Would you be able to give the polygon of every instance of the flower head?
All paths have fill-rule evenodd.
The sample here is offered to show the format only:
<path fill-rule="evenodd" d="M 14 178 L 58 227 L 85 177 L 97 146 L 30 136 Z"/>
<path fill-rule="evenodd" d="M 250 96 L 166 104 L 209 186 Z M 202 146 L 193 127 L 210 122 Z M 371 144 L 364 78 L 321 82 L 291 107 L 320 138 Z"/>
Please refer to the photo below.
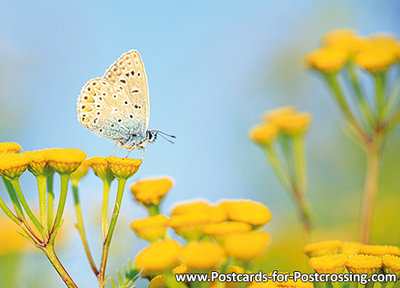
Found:
<path fill-rule="evenodd" d="M 323 241 L 309 244 L 304 247 L 303 251 L 310 257 L 335 254 L 339 253 L 340 250 L 342 246 L 342 242 L 337 240 L 334 240 L 330 241 Z"/>
<path fill-rule="evenodd" d="M 70 176 L 71 182 L 73 186 L 78 186 L 79 181 L 87 174 L 90 167 L 87 160 L 84 160 L 81 164 Z"/>
<path fill-rule="evenodd" d="M 21 151 L 22 149 L 22 148 L 19 144 L 12 142 L 3 142 L 1 143 L 0 144 L 0 154 L 17 153 Z"/>
<path fill-rule="evenodd" d="M 337 254 L 335 255 L 327 255 L 315 257 L 310 258 L 309 261 L 310 266 L 317 272 L 321 274 L 324 273 L 342 273 L 346 267 L 348 256 L 343 254 Z"/>
<path fill-rule="evenodd" d="M 63 149 L 56 148 L 47 150 L 46 154 L 49 162 L 50 167 L 52 168 L 57 172 L 61 174 L 70 174 L 77 169 L 86 158 L 86 153 L 80 150 L 71 148 Z"/>
<path fill-rule="evenodd" d="M 396 246 L 384 245 L 362 245 L 360 248 L 359 253 L 362 254 L 366 254 L 376 256 L 392 255 L 396 256 L 400 256 L 400 248 Z"/>
<path fill-rule="evenodd" d="M 216 238 L 232 234 L 234 234 L 250 232 L 252 228 L 249 224 L 242 222 L 233 221 L 229 221 L 229 222 L 218 223 L 205 225 L 203 229 L 204 234 L 209 235 L 215 238 Z"/>
<path fill-rule="evenodd" d="M 395 64 L 398 58 L 398 51 L 394 49 L 391 45 L 382 45 L 382 43 L 371 41 L 369 45 L 361 51 L 357 53 L 354 60 L 357 65 L 366 70 L 372 73 L 377 72 L 384 71 L 394 64 Z"/>
<path fill-rule="evenodd" d="M 238 260 L 247 261 L 251 260 L 261 254 L 266 247 L 270 240 L 270 238 L 268 234 L 264 232 L 258 231 L 253 232 L 238 234 L 227 235 L 224 240 L 224 246 L 226 250 L 228 255 L 233 258 Z"/>
<path fill-rule="evenodd" d="M 249 134 L 250 139 L 256 143 L 262 145 L 267 145 L 274 141 L 279 132 L 278 128 L 274 125 L 266 124 L 262 124 L 254 127 L 250 129 Z"/>
<path fill-rule="evenodd" d="M 228 219 L 235 221 L 247 223 L 253 226 L 261 226 L 267 224 L 271 219 L 271 214 L 269 209 L 264 205 L 258 202 L 253 201 L 249 200 L 225 200 L 220 202 L 219 206 L 225 210 L 228 216 Z"/>
<path fill-rule="evenodd" d="M 167 227 L 167 223 L 168 219 L 165 215 L 157 215 L 141 219 L 137 219 L 132 222 L 130 226 L 133 231 L 141 238 L 151 242 L 153 242 L 161 238 L 165 235 Z"/>
<path fill-rule="evenodd" d="M 5 177 L 9 179 L 14 179 L 20 177 L 22 174 L 27 168 L 29 163 L 29 159 L 27 156 L 19 154 L 0 154 L 0 174 Z"/>
<path fill-rule="evenodd" d="M 151 279 L 151 280 L 149 284 L 148 288 L 168 288 L 164 280 L 165 276 L 161 274 Z"/>
<path fill-rule="evenodd" d="M 354 255 L 359 254 L 362 244 L 358 242 L 343 242 L 341 247 L 340 252 L 343 254 L 350 255 Z"/>
<path fill-rule="evenodd" d="M 368 274 L 372 273 L 376 273 L 382 266 L 382 260 L 378 257 L 369 255 L 365 255 L 359 254 L 361 255 L 355 255 L 349 256 L 346 266 L 349 271 L 355 273 L 368 273 Z"/>
<path fill-rule="evenodd" d="M 180 258 L 183 263 L 191 270 L 198 271 L 206 271 L 213 268 L 217 267 L 221 263 L 224 258 L 225 254 L 224 250 L 219 244 L 203 241 L 205 242 L 192 242 L 183 247 L 180 253 Z"/>
<path fill-rule="evenodd" d="M 109 164 L 109 166 L 114 176 L 117 178 L 127 179 L 133 176 L 138 170 L 142 163 L 142 161 L 138 159 L 120 158 L 114 156 L 110 156 L 106 158 L 106 160 Z"/>
<path fill-rule="evenodd" d="M 324 35 L 322 41 L 326 48 L 327 47 L 333 48 L 345 51 L 351 54 L 353 54 L 359 51 L 364 48 L 367 44 L 367 40 L 364 38 L 356 35 L 355 31 L 351 29 L 339 29 L 329 32 Z"/>
<path fill-rule="evenodd" d="M 293 106 L 284 106 L 274 109 L 270 110 L 264 113 L 263 117 L 263 121 L 266 123 L 270 123 L 274 124 L 276 123 L 280 123 L 281 119 L 285 119 L 286 117 L 291 115 L 296 114 L 296 108 Z"/>
<path fill-rule="evenodd" d="M 289 115 L 284 119 L 280 122 L 280 128 L 285 132 L 289 134 L 294 134 L 301 133 L 307 130 L 308 130 L 312 120 L 312 117 L 310 113 L 305 112 L 303 113 L 298 113 L 290 115 Z"/>
<path fill-rule="evenodd" d="M 28 169 L 32 174 L 36 176 L 41 175 L 47 176 L 51 174 L 52 170 L 48 164 L 47 150 L 41 150 L 37 151 L 31 151 L 23 152 L 22 155 L 25 155 L 29 160 L 29 164 Z"/>
<path fill-rule="evenodd" d="M 177 234 L 190 241 L 197 240 L 203 235 L 203 229 L 205 225 L 213 223 L 218 223 L 222 222 L 226 220 L 226 215 L 225 211 L 218 207 L 210 207 L 209 209 L 205 210 L 201 213 L 188 213 L 176 215 L 172 216 L 168 221 L 168 226 L 174 229 Z"/>
<path fill-rule="evenodd" d="M 156 178 L 144 179 L 134 183 L 129 187 L 134 196 L 137 201 L 142 204 L 146 206 L 153 205 L 157 205 L 161 202 L 163 198 L 170 190 L 174 183 L 172 179 L 167 177 Z"/>
<path fill-rule="evenodd" d="M 173 216 L 177 215 L 193 213 L 200 213 L 211 208 L 210 207 L 214 206 L 208 202 L 204 200 L 195 200 L 193 201 L 187 202 L 183 202 L 176 205 L 175 205 L 171 211 L 171 215 Z"/>
<path fill-rule="evenodd" d="M 111 171 L 111 170 L 107 161 L 106 158 L 102 157 L 94 157 L 89 159 L 88 160 L 88 164 L 95 174 L 97 176 L 103 180 L 104 181 L 108 180 L 110 182 L 115 178 Z"/>
<path fill-rule="evenodd" d="M 382 260 L 385 272 L 387 273 L 391 273 L 396 274 L 397 278 L 400 278 L 400 257 L 395 256 L 391 255 L 386 255 L 382 257 Z"/>
<path fill-rule="evenodd" d="M 324 72 L 329 73 L 334 73 L 342 69 L 342 68 L 347 61 L 348 57 L 348 52 L 341 49 L 326 47 L 322 47 L 321 49 L 315 50 L 311 52 L 307 55 L 305 60 L 308 67 Z"/>
<path fill-rule="evenodd" d="M 136 268 L 142 270 L 142 275 L 152 275 L 154 276 L 159 274 L 170 269 L 178 264 L 178 257 L 181 247 L 181 246 L 177 241 L 173 240 L 163 240 L 161 241 L 152 243 L 137 254 L 134 262 Z"/>

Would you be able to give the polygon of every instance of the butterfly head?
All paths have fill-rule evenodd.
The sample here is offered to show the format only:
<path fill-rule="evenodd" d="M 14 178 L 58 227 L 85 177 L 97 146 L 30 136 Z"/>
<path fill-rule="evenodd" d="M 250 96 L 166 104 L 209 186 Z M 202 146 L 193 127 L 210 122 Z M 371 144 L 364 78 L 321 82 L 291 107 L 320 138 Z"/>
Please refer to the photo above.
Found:
<path fill-rule="evenodd" d="M 175 139 L 176 137 L 177 136 L 170 135 L 158 130 L 148 130 L 146 134 L 147 138 L 147 143 L 153 143 L 156 139 L 158 135 L 159 135 L 166 140 L 171 143 L 174 143 L 174 141 L 169 138 L 171 138 Z"/>

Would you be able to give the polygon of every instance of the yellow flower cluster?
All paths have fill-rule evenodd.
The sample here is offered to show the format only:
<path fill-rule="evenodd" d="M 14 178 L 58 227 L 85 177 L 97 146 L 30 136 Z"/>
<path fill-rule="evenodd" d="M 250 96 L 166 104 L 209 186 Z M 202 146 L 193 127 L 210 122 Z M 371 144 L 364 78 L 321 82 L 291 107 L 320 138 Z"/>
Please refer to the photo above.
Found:
<path fill-rule="evenodd" d="M 341 273 L 347 271 L 354 273 L 377 273 L 383 270 L 400 275 L 400 248 L 396 246 L 382 245 L 366 245 L 354 242 L 343 242 L 336 240 L 331 241 L 326 241 L 308 244 L 304 248 L 304 252 L 310 257 L 309 262 L 310 266 L 318 273 Z"/>
<path fill-rule="evenodd" d="M 262 123 L 252 128 L 249 133 L 250 138 L 256 143 L 262 145 L 268 145 L 272 143 L 277 137 L 281 133 L 288 135 L 293 135 L 300 134 L 308 130 L 312 120 L 312 115 L 306 112 L 300 113 L 296 111 L 295 107 L 289 106 L 286 106 L 268 111 L 264 114 Z"/>
<path fill-rule="evenodd" d="M 354 30 L 346 29 L 341 29 L 330 32 L 323 36 L 322 43 L 322 47 L 309 53 L 305 60 L 308 67 L 327 73 L 334 73 L 342 69 L 347 61 L 354 61 L 360 67 L 370 72 L 376 72 L 386 70 L 394 64 L 400 59 L 400 42 L 394 37 L 390 35 L 379 34 L 368 37 L 362 37 L 357 35 Z"/>
<path fill-rule="evenodd" d="M 142 276 L 151 280 L 149 287 L 164 287 L 168 277 L 173 273 L 194 272 L 207 272 L 229 266 L 232 261 L 239 264 L 249 263 L 263 252 L 270 240 L 269 234 L 259 229 L 271 220 L 271 214 L 268 208 L 260 203 L 249 200 L 224 200 L 214 204 L 201 200 L 179 203 L 173 207 L 169 217 L 160 214 L 142 219 L 135 220 L 130 224 L 137 236 L 152 243 L 137 254 L 134 266 L 142 271 Z M 137 201 L 144 205 L 158 205 L 174 182 L 168 177 L 142 180 L 132 185 L 131 189 Z M 185 240 L 185 245 L 171 239 L 167 231 L 168 227 Z"/>

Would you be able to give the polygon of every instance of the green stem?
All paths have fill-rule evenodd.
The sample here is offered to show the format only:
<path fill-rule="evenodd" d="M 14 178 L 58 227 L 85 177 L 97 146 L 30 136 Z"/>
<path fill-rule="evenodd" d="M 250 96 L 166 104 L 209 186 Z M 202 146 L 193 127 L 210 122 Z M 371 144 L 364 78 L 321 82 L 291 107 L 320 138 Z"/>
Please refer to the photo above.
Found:
<path fill-rule="evenodd" d="M 50 173 L 52 174 L 47 177 L 47 204 L 48 226 L 48 232 L 51 232 L 53 220 L 53 208 L 54 196 L 53 187 L 54 173 Z"/>
<path fill-rule="evenodd" d="M 160 212 L 159 205 L 149 205 L 151 206 L 146 206 L 147 210 L 149 214 L 149 216 L 155 216 L 160 214 Z"/>
<path fill-rule="evenodd" d="M 20 178 L 16 178 L 11 180 L 11 183 L 17 194 L 23 208 L 30 219 L 44 239 L 46 239 L 46 235 L 43 229 L 43 228 L 30 208 L 24 196 L 20 186 L 19 179 Z"/>
<path fill-rule="evenodd" d="M 326 80 L 338 105 L 345 117 L 348 122 L 356 132 L 358 137 L 367 141 L 369 138 L 365 133 L 358 122 L 351 110 L 346 100 L 346 98 L 342 90 L 337 77 L 338 74 L 330 73 L 328 74 L 324 74 Z"/>
<path fill-rule="evenodd" d="M 46 187 L 47 177 L 43 175 L 40 175 L 36 176 L 37 181 L 39 198 L 40 214 L 41 224 L 45 231 L 48 231 L 48 224 L 47 209 L 46 204 L 47 206 L 46 199 Z"/>
<path fill-rule="evenodd" d="M 382 72 L 374 74 L 374 78 L 376 98 L 375 97 L 376 105 L 376 112 L 379 124 L 383 119 L 384 117 L 384 114 L 383 116 L 386 95 L 385 91 L 386 81 L 386 72 Z"/>
<path fill-rule="evenodd" d="M 109 227 L 106 238 L 103 244 L 103 249 L 98 279 L 101 288 L 105 287 L 105 273 L 108 256 L 111 242 L 113 233 L 115 229 L 116 224 L 119 214 L 121 206 L 124 191 L 127 179 L 119 178 L 118 181 L 118 186 L 115 204 Z"/>
<path fill-rule="evenodd" d="M 78 288 L 78 287 L 72 279 L 61 263 L 56 254 L 53 246 L 49 246 L 42 249 L 53 266 L 58 273 L 61 277 L 67 287 L 72 288 Z"/>
<path fill-rule="evenodd" d="M 301 132 L 301 134 L 297 134 L 292 136 L 293 142 L 295 160 L 294 162 L 296 174 L 296 181 L 302 193 L 301 194 L 305 195 L 307 190 L 307 179 L 306 160 L 305 153 L 304 136 Z"/>
<path fill-rule="evenodd" d="M 385 119 L 387 119 L 393 115 L 394 111 L 390 108 L 394 107 L 398 107 L 398 104 L 400 96 L 400 79 L 396 79 L 398 80 L 395 80 L 391 89 L 388 99 L 385 104 L 383 108 L 383 114 Z"/>
<path fill-rule="evenodd" d="M 362 215 L 361 238 L 361 243 L 369 243 L 370 239 L 372 223 L 374 208 L 375 201 L 378 190 L 379 163 L 379 144 L 373 143 L 368 147 L 367 164 L 367 171 L 365 179 L 364 197 L 363 204 Z"/>
<path fill-rule="evenodd" d="M 76 227 L 78 231 L 81 238 L 84 249 L 88 260 L 93 272 L 97 276 L 99 272 L 95 264 L 91 253 L 89 247 L 84 227 L 83 218 L 80 202 L 79 197 L 78 188 L 76 185 L 72 185 L 73 191 L 74 203 L 77 220 L 77 222 Z"/>
<path fill-rule="evenodd" d="M 107 178 L 103 180 L 103 190 L 102 209 L 102 213 L 101 220 L 102 226 L 103 242 L 106 238 L 107 236 L 107 232 L 108 220 L 107 222 L 108 212 L 109 198 L 111 181 Z"/>
<path fill-rule="evenodd" d="M 12 185 L 10 181 L 5 178 L 6 177 L 1 176 L 4 183 L 15 210 L 15 212 L 19 219 L 25 220 L 25 218 L 20 202 Z"/>
<path fill-rule="evenodd" d="M 365 123 L 368 127 L 372 127 L 375 121 L 375 117 L 372 110 L 370 105 L 366 97 L 361 88 L 359 76 L 355 67 L 354 62 L 350 61 L 347 64 L 347 69 L 350 80 L 355 96 L 356 96 L 358 105 L 362 116 Z"/>
<path fill-rule="evenodd" d="M 58 228 L 61 222 L 65 206 L 67 196 L 68 188 L 68 184 L 70 175 L 68 174 L 60 174 L 61 183 L 60 196 L 58 207 L 55 220 L 52 229 L 53 233 Z"/>

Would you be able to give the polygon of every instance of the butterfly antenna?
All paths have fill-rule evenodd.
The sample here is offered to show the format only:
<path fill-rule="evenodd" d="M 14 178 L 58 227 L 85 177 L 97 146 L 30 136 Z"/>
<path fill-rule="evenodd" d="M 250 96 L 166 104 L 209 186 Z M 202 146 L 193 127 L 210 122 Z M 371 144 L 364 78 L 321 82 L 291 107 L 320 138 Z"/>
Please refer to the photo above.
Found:
<path fill-rule="evenodd" d="M 161 136 L 162 138 L 171 143 L 176 143 L 172 140 L 167 138 L 168 137 L 175 139 L 176 139 L 176 136 L 168 134 L 159 130 L 152 130 Z"/>

